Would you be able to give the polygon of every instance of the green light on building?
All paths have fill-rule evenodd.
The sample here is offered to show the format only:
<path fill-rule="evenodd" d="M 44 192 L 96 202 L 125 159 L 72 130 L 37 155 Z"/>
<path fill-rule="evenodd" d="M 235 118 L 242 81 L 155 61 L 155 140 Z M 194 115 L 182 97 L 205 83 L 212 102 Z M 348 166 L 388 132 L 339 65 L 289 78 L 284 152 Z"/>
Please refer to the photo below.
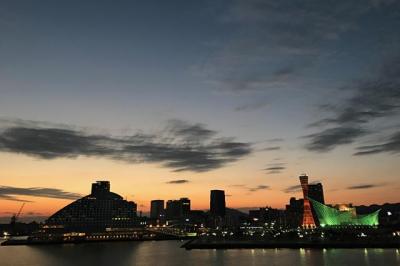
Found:
<path fill-rule="evenodd" d="M 378 215 L 380 210 L 377 211 L 370 214 L 364 215 L 354 215 L 349 211 L 340 211 L 334 208 L 329 207 L 319 202 L 309 198 L 316 212 L 321 227 L 329 226 L 348 225 L 376 226 L 379 225 Z"/>

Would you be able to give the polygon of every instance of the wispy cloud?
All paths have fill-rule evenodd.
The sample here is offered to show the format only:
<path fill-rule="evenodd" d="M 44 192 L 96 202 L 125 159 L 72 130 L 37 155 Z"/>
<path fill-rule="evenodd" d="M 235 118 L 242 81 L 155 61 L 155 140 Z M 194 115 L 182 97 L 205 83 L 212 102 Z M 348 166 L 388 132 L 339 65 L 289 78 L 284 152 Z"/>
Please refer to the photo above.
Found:
<path fill-rule="evenodd" d="M 216 86 L 234 91 L 272 90 L 287 87 L 298 87 L 299 83 L 307 83 L 305 75 L 307 69 L 314 66 L 316 61 L 322 53 L 323 44 L 340 39 L 343 34 L 358 30 L 359 18 L 371 9 L 381 7 L 372 4 L 368 1 L 335 1 L 323 2 L 316 0 L 307 1 L 295 0 L 268 1 L 258 0 L 244 0 L 231 1 L 221 14 L 219 21 L 225 26 L 229 26 L 232 30 L 228 38 L 222 40 L 219 49 L 204 67 L 207 77 L 211 77 Z"/>
<path fill-rule="evenodd" d="M 0 186 L 0 198 L 6 200 L 25 202 L 30 202 L 30 201 L 18 198 L 17 196 L 43 197 L 47 198 L 68 199 L 74 200 L 82 197 L 82 195 L 54 188 L 33 187 L 27 188 L 16 187 L 4 186 Z"/>
<path fill-rule="evenodd" d="M 270 146 L 272 147 L 267 147 L 260 150 L 264 151 L 274 151 L 279 150 L 282 148 L 279 146 Z"/>
<path fill-rule="evenodd" d="M 277 174 L 282 172 L 282 171 L 286 169 L 286 166 L 285 168 L 286 163 L 280 162 L 275 162 L 268 164 L 268 166 L 264 169 L 267 173 L 268 174 Z"/>
<path fill-rule="evenodd" d="M 261 190 L 266 190 L 270 189 L 270 186 L 264 185 L 258 185 L 257 187 L 249 188 L 247 189 L 251 192 L 255 192 Z"/>
<path fill-rule="evenodd" d="M 302 188 L 300 184 L 299 185 L 295 185 L 289 186 L 284 189 L 283 188 L 283 192 L 288 193 L 292 193 L 301 192 L 302 190 Z M 312 184 L 310 185 L 319 183 L 322 181 L 318 180 L 316 180 L 309 183 Z"/>
<path fill-rule="evenodd" d="M 188 183 L 191 181 L 184 179 L 180 179 L 178 180 L 174 180 L 165 182 L 168 184 L 183 184 Z"/>
<path fill-rule="evenodd" d="M 270 189 L 270 186 L 264 185 L 259 185 L 255 187 L 250 187 L 244 184 L 236 184 L 228 186 L 231 187 L 238 188 L 246 190 L 250 192 L 255 192 L 259 190 L 265 190 Z"/>
<path fill-rule="evenodd" d="M 378 144 L 374 145 L 370 145 L 357 147 L 357 151 L 358 150 L 355 154 L 356 155 L 365 155 L 381 153 L 400 153 L 400 132 L 397 132 L 391 136 L 383 143 Z"/>
<path fill-rule="evenodd" d="M 346 189 L 353 190 L 368 189 L 372 188 L 379 187 L 383 186 L 385 184 L 359 184 L 357 185 L 350 186 Z"/>
<path fill-rule="evenodd" d="M 276 174 L 280 173 L 287 168 L 283 166 L 275 166 L 271 167 L 268 167 L 263 170 L 267 171 L 267 174 Z"/>
<path fill-rule="evenodd" d="M 283 190 L 285 193 L 289 193 L 298 192 L 302 190 L 301 185 L 292 185 L 294 186 L 290 186 L 286 188 Z"/>
<path fill-rule="evenodd" d="M 14 126 L 9 126 L 0 131 L 0 151 L 19 153 L 43 159 L 70 158 L 75 158 L 79 156 L 100 157 L 132 163 L 160 163 L 164 166 L 175 171 L 188 171 L 201 172 L 208 171 L 222 167 L 229 163 L 234 162 L 252 152 L 251 143 L 237 142 L 232 138 L 216 136 L 217 132 L 209 129 L 201 124 L 193 124 L 179 120 L 170 120 L 163 131 L 153 134 L 137 134 L 129 136 L 117 137 L 100 134 L 90 134 L 78 129 L 46 126 L 40 124 L 36 126 L 31 121 L 25 125 L 18 124 Z"/>
<path fill-rule="evenodd" d="M 306 136 L 309 141 L 305 148 L 311 151 L 326 152 L 340 145 L 353 143 L 361 137 L 371 133 L 364 128 L 375 119 L 397 115 L 400 109 L 400 56 L 393 58 L 384 63 L 375 77 L 369 77 L 365 79 L 349 85 L 346 89 L 353 91 L 353 95 L 338 106 L 333 106 L 329 109 L 334 113 L 330 116 L 314 123 L 313 126 L 324 127 L 329 125 L 329 129 L 323 129 L 319 132 Z M 397 152 L 396 143 L 398 143 L 398 136 L 394 135 L 388 142 L 389 145 L 382 144 L 380 145 L 359 147 L 359 151 L 355 155 L 364 155 L 387 151 Z M 390 144 L 394 144 L 394 148 L 390 148 Z"/>
<path fill-rule="evenodd" d="M 331 150 L 339 145 L 347 144 L 351 143 L 357 139 L 357 138 L 366 134 L 365 130 L 361 128 L 350 127 L 346 127 L 342 126 L 344 127 L 339 127 L 326 129 L 320 132 L 312 134 L 304 137 L 310 140 L 309 141 L 306 146 L 307 149 L 311 151 L 324 152 Z"/>

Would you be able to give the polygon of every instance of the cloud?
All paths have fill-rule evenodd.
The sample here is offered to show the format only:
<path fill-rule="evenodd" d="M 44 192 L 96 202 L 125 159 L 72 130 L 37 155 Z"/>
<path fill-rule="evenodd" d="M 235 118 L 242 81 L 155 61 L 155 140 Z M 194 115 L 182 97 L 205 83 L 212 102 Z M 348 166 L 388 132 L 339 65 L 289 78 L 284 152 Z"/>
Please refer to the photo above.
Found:
<path fill-rule="evenodd" d="M 276 166 L 272 167 L 269 167 L 264 170 L 270 171 L 277 170 L 282 170 L 287 169 L 285 167 L 281 166 Z"/>
<path fill-rule="evenodd" d="M 25 188 L 5 186 L 0 186 L 0 198 L 6 200 L 25 202 L 31 202 L 31 201 L 24 200 L 14 196 L 22 196 L 41 197 L 50 198 L 75 200 L 83 196 L 77 193 L 67 192 L 63 190 L 53 188 L 33 187 L 29 188 Z"/>
<path fill-rule="evenodd" d="M 219 168 L 236 161 L 252 152 L 251 143 L 237 142 L 233 138 L 223 137 L 217 137 L 217 132 L 209 129 L 201 124 L 193 124 L 178 120 L 170 120 L 164 130 L 155 134 L 137 134 L 129 136 L 115 137 L 102 134 L 90 134 L 78 129 L 39 125 L 35 126 L 31 122 L 25 125 L 19 123 L 14 126 L 10 125 L 0 132 L 0 151 L 7 152 L 19 153 L 47 160 L 59 158 L 76 158 L 80 156 L 101 157 L 131 163 L 160 163 L 165 167 L 178 171 L 185 171 L 204 172 Z"/>
<path fill-rule="evenodd" d="M 357 185 L 354 185 L 347 188 L 347 189 L 351 190 L 368 189 L 382 186 L 382 184 L 361 184 Z"/>
<path fill-rule="evenodd" d="M 270 146 L 272 147 L 267 147 L 262 149 L 262 151 L 272 151 L 279 150 L 282 148 L 279 146 Z"/>
<path fill-rule="evenodd" d="M 261 190 L 266 190 L 270 189 L 270 186 L 263 185 L 259 185 L 256 187 L 247 189 L 251 192 L 255 192 Z"/>
<path fill-rule="evenodd" d="M 311 151 L 324 152 L 328 151 L 334 148 L 339 145 L 348 144 L 353 142 L 357 138 L 366 134 L 366 131 L 360 128 L 348 127 L 338 127 L 326 129 L 318 133 L 312 134 L 304 137 L 310 139 L 310 140 L 306 146 L 307 149 Z"/>
<path fill-rule="evenodd" d="M 255 187 L 247 187 L 246 185 L 242 184 L 235 184 L 233 185 L 229 185 L 229 187 L 241 188 L 247 190 L 251 192 L 254 192 L 259 190 L 263 190 L 270 189 L 270 186 L 263 185 L 259 185 Z"/>
<path fill-rule="evenodd" d="M 354 155 L 367 155 L 381 153 L 400 153 L 400 132 L 398 132 L 389 137 L 386 142 L 380 144 L 363 146 L 357 147 L 358 152 L 354 153 Z"/>
<path fill-rule="evenodd" d="M 311 125 L 320 127 L 331 126 L 331 128 L 321 130 L 320 132 L 305 137 L 309 139 L 309 143 L 305 146 L 308 150 L 322 152 L 328 151 L 339 145 L 354 143 L 358 138 L 370 133 L 364 128 L 369 124 L 376 119 L 398 115 L 400 108 L 400 56 L 389 60 L 383 64 L 375 77 L 370 77 L 347 86 L 346 89 L 352 91 L 352 96 L 337 106 L 331 106 L 332 115 L 314 123 Z M 391 149 L 383 144 L 379 146 L 363 147 L 358 148 L 362 151 L 357 152 L 356 155 L 362 155 L 380 152 Z M 396 136 L 391 141 L 396 142 Z M 396 151 L 395 147 L 392 151 Z"/>
<path fill-rule="evenodd" d="M 287 168 L 284 165 L 287 163 L 282 163 L 276 162 L 274 163 L 268 164 L 268 167 L 263 170 L 267 171 L 267 174 L 276 174 L 280 173 Z"/>
<path fill-rule="evenodd" d="M 166 182 L 168 184 L 182 184 L 191 182 L 189 180 L 181 179 L 179 180 L 174 180 Z"/>
<path fill-rule="evenodd" d="M 282 138 L 271 138 L 273 139 L 268 139 L 267 142 L 282 142 L 285 140 Z"/>
<path fill-rule="evenodd" d="M 268 167 L 263 170 L 266 170 L 267 172 L 267 174 L 276 174 L 280 173 L 285 169 L 287 168 L 283 166 L 271 166 L 273 167 Z"/>
<path fill-rule="evenodd" d="M 22 202 L 33 202 L 29 200 L 20 199 L 14 196 L 3 194 L 5 195 L 1 194 L 0 195 L 0 199 L 13 201 Z"/>
<path fill-rule="evenodd" d="M 290 186 L 284 189 L 283 191 L 286 193 L 290 193 L 302 191 L 301 185 L 292 185 L 294 186 Z"/>
<path fill-rule="evenodd" d="M 344 35 L 358 30 L 361 17 L 371 10 L 385 7 L 364 1 L 323 1 L 313 0 L 309 1 L 295 0 L 268 1 L 262 0 L 230 1 L 218 19 L 222 26 L 229 29 L 229 36 L 220 40 L 213 55 L 203 67 L 206 77 L 219 88 L 240 92 L 273 90 L 277 89 L 297 87 L 311 84 L 313 80 L 307 77 L 307 70 L 315 65 L 320 56 L 328 49 L 326 44 L 338 40 Z"/>
<path fill-rule="evenodd" d="M 302 188 L 300 184 L 298 185 L 296 185 L 290 186 L 284 189 L 283 192 L 288 193 L 292 193 L 301 192 L 302 190 Z M 314 181 L 309 183 L 310 185 L 319 183 L 322 181 L 318 180 L 316 180 Z"/>

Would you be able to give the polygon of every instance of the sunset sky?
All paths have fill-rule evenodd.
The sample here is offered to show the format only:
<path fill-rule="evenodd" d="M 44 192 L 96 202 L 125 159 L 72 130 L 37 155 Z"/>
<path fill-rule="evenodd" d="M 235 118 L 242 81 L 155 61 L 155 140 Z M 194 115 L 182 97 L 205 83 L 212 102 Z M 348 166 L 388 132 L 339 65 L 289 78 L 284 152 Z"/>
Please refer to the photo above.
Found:
<path fill-rule="evenodd" d="M 226 1 L 213 0 L 199 1 L 39 1 L 2 0 L 0 6 L 0 215 L 7 220 L 26 201 L 22 216 L 30 218 L 47 216 L 81 196 L 89 194 L 91 183 L 97 180 L 110 180 L 112 191 L 138 203 L 139 209 L 147 213 L 151 199 L 191 198 L 193 209 L 208 209 L 210 189 L 224 189 L 227 195 L 227 206 L 234 208 L 271 206 L 283 209 L 291 196 L 301 197 L 298 176 L 307 172 L 311 182 L 323 182 L 327 203 L 371 204 L 400 201 L 400 1 L 390 0 L 275 1 L 261 0 Z"/>

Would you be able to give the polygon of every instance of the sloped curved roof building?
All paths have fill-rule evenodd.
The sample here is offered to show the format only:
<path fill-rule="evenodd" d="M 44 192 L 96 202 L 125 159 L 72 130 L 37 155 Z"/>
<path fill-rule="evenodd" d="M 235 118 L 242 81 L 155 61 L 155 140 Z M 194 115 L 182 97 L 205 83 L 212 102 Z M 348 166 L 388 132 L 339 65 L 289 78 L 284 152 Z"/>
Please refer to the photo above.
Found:
<path fill-rule="evenodd" d="M 331 207 L 325 205 L 313 199 L 309 198 L 317 214 L 321 227 L 328 226 L 344 226 L 342 225 L 349 226 L 357 225 L 366 226 L 375 226 L 379 225 L 378 215 L 380 210 L 366 215 L 357 215 L 352 211 L 341 211 Z"/>
<path fill-rule="evenodd" d="M 49 228 L 61 228 L 65 231 L 96 232 L 102 232 L 107 230 L 129 228 L 135 227 L 137 224 L 137 206 L 135 202 L 125 200 L 119 195 L 110 191 L 110 183 L 107 181 L 96 181 L 92 186 L 91 194 L 77 200 L 58 211 L 47 219 L 45 226 Z"/>

